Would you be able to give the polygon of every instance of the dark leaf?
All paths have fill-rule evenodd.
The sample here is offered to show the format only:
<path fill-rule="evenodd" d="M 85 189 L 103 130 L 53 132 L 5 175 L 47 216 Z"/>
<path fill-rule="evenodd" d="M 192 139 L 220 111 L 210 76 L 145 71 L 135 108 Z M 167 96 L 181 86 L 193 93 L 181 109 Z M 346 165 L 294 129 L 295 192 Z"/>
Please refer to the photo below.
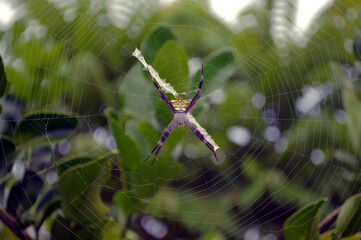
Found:
<path fill-rule="evenodd" d="M 53 113 L 41 112 L 27 115 L 20 120 L 16 126 L 14 132 L 14 137 L 16 145 L 25 148 L 42 145 L 56 143 L 62 140 L 70 135 L 76 127 L 79 121 L 77 117 L 65 114 L 59 113 Z"/>
<path fill-rule="evenodd" d="M 234 54 L 232 50 L 228 49 L 223 49 L 212 53 L 206 57 L 204 64 L 204 79 L 203 88 L 208 90 L 205 92 L 209 93 L 213 91 L 218 88 L 222 87 L 229 78 L 235 73 L 234 58 Z M 193 78 L 193 83 L 190 90 L 195 90 L 198 85 L 201 78 L 201 69 L 199 69 Z"/>
<path fill-rule="evenodd" d="M 31 157 L 29 161 L 28 162 L 28 169 L 38 172 L 52 165 L 54 160 L 53 157 L 54 156 L 53 149 L 49 146 L 39 146 L 41 147 L 36 147 L 32 148 Z"/>
<path fill-rule="evenodd" d="M 102 226 L 97 225 L 96 223 L 83 225 L 75 223 L 65 217 L 61 214 L 57 214 L 52 222 L 51 229 L 51 239 L 60 240 L 76 240 L 83 239 L 81 240 L 96 239 L 102 239 L 100 235 L 104 233 L 103 232 Z M 106 221 L 101 225 L 106 225 L 107 223 Z"/>
<path fill-rule="evenodd" d="M 53 187 L 41 198 L 38 205 L 37 206 L 35 214 L 36 214 L 36 221 L 35 223 L 36 229 L 39 229 L 46 218 L 52 214 L 56 209 L 60 208 L 61 204 L 61 199 L 59 190 L 57 187 Z"/>
<path fill-rule="evenodd" d="M 354 41 L 353 49 L 354 53 L 358 60 L 361 60 L 361 35 L 357 35 Z"/>
<path fill-rule="evenodd" d="M 15 150 L 15 146 L 12 141 L 8 138 L 4 136 L 1 138 L 0 139 L 0 178 L 10 171 L 10 163 L 8 157 L 7 159 L 8 154 L 13 152 Z"/>
<path fill-rule="evenodd" d="M 11 140 L 5 136 L 2 136 L 2 138 L 0 138 L 0 180 L 10 171 L 12 164 L 11 159 L 8 158 L 8 155 L 13 152 L 14 152 L 15 148 L 15 146 Z M 4 196 L 5 198 L 4 192 L 6 184 L 6 180 L 0 184 L 0 200 L 1 206 L 4 202 Z"/>
<path fill-rule="evenodd" d="M 93 160 L 94 160 L 94 158 L 90 156 L 84 155 L 86 156 L 79 156 L 75 157 L 71 156 L 63 159 L 57 166 L 58 175 L 61 176 L 66 170 L 79 164 L 84 164 Z"/>
<path fill-rule="evenodd" d="M 2 58 L 0 55 L 0 96 L 1 98 L 4 94 L 7 86 L 7 79 L 3 63 Z M 0 112 L 1 114 L 1 110 Z"/>
<path fill-rule="evenodd" d="M 109 162 L 115 161 L 113 159 L 117 154 L 113 152 L 109 152 L 108 154 L 95 158 L 90 159 L 81 157 L 68 158 L 57 167 L 59 177 L 58 182 L 59 189 L 61 196 L 61 203 L 64 211 L 68 218 L 83 224 L 94 224 L 98 227 L 101 227 L 106 218 L 105 214 L 106 208 L 102 202 L 100 197 L 100 193 L 102 185 L 109 177 L 110 166 Z"/>
<path fill-rule="evenodd" d="M 161 25 L 162 26 L 159 26 L 151 32 L 143 43 L 142 45 L 142 49 L 143 55 L 148 64 L 152 64 L 152 63 L 156 56 L 157 52 L 167 40 L 175 40 L 175 38 L 174 34 L 172 30 L 169 26 L 165 26 Z"/>
<path fill-rule="evenodd" d="M 79 239 L 79 237 L 73 235 L 76 235 L 73 233 L 70 225 L 71 221 L 65 218 L 59 214 L 57 214 L 57 215 L 54 219 L 51 229 L 51 235 L 54 239 L 58 240 L 63 239 Z"/>
<path fill-rule="evenodd" d="M 27 210 L 34 204 L 37 199 L 43 188 L 44 184 L 43 180 L 35 173 L 30 171 L 27 171 L 24 176 L 22 180 L 11 188 L 9 196 L 7 202 L 7 206 L 6 210 L 13 216 L 20 216 L 20 214 Z"/>

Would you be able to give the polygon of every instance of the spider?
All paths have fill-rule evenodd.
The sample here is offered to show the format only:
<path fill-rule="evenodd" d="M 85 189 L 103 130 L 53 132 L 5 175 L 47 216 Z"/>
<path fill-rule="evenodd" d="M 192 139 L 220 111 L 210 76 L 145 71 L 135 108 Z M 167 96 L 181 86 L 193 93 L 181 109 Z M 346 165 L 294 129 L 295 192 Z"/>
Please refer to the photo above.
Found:
<path fill-rule="evenodd" d="M 196 94 L 188 105 L 188 102 L 182 99 L 182 97 L 178 96 L 173 100 L 169 101 L 165 95 L 160 89 L 158 85 L 152 76 L 148 69 L 147 69 L 150 76 L 155 86 L 157 91 L 161 98 L 172 112 L 174 114 L 174 118 L 165 130 L 161 138 L 148 156 L 143 162 L 144 164 L 157 148 L 155 155 L 151 165 L 152 166 L 164 142 L 171 132 L 177 124 L 180 129 L 185 123 L 195 134 L 213 153 L 218 163 L 217 156 L 213 146 L 207 141 L 202 133 L 187 119 L 186 115 L 191 109 L 193 107 L 204 91 L 204 88 L 201 92 L 203 81 L 203 63 L 202 65 L 202 74 L 197 93 Z"/>

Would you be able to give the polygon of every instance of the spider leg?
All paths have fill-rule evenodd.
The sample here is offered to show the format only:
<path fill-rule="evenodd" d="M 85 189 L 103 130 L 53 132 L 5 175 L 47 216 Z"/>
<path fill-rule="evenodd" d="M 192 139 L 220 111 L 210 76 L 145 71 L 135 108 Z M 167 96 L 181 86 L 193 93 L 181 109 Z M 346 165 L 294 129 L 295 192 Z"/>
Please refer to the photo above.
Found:
<path fill-rule="evenodd" d="M 149 70 L 147 69 L 150 76 L 156 88 L 158 93 L 162 99 L 170 109 L 173 112 L 171 113 L 175 113 L 175 110 L 173 106 L 169 101 L 165 95 L 161 90 L 156 82 L 153 78 Z"/>
<path fill-rule="evenodd" d="M 160 150 L 164 142 L 169 135 L 173 129 L 175 125 L 176 125 L 174 120 L 172 120 L 172 121 L 168 126 L 164 132 L 161 138 L 151 152 L 148 156 L 143 162 L 144 164 L 153 153 L 157 148 L 157 152 L 156 150 L 154 158 L 151 165 L 152 167 L 154 162 L 156 158 L 156 157 Z"/>
<path fill-rule="evenodd" d="M 192 99 L 190 103 L 187 107 L 185 111 L 187 113 L 194 105 L 198 100 L 204 91 L 200 92 L 203 84 L 203 63 L 202 65 L 202 69 L 201 80 L 199 84 L 198 90 L 196 94 Z"/>
<path fill-rule="evenodd" d="M 195 97 L 193 102 L 192 100 L 191 103 L 187 108 L 189 108 L 187 112 L 187 110 L 186 108 L 186 113 L 193 107 L 198 100 L 201 96 L 203 93 L 205 89 L 203 89 L 201 93 L 195 96 L 196 98 Z"/>
<path fill-rule="evenodd" d="M 217 161 L 218 163 L 218 159 L 215 151 L 211 143 L 208 142 L 203 135 L 192 123 L 187 120 L 185 120 L 185 124 L 188 125 L 188 126 L 202 142 L 211 150 Z"/>

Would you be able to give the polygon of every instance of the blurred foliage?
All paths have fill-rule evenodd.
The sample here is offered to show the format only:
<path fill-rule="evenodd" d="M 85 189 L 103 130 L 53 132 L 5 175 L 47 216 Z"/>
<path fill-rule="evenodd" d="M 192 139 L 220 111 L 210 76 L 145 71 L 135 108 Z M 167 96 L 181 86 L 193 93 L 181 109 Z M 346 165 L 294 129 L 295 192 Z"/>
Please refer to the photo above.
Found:
<path fill-rule="evenodd" d="M 296 2 L 288 0 L 283 5 L 274 0 L 262 0 L 248 7 L 237 16 L 234 25 L 228 25 L 214 16 L 207 1 L 183 0 L 164 6 L 155 0 L 133 1 L 77 1 L 18 0 L 23 12 L 7 30 L 0 32 L 0 72 L 1 130 L 0 146 L 0 239 L 85 239 L 238 239 L 254 234 L 255 238 L 300 239 L 361 239 L 360 205 L 361 169 L 360 159 L 361 113 L 360 55 L 361 35 L 358 24 L 361 16 L 361 4 L 355 0 L 335 0 L 314 19 L 309 30 L 300 37 L 295 29 Z M 220 147 L 217 153 L 221 161 L 216 164 L 207 148 L 188 128 L 174 129 L 163 146 L 153 167 L 143 161 L 157 142 L 173 116 L 157 94 L 148 73 L 132 54 L 136 47 L 141 50 L 147 62 L 188 101 L 194 96 L 201 77 L 201 66 L 204 65 L 204 93 L 191 112 Z M 244 134 L 250 135 L 245 143 Z"/>

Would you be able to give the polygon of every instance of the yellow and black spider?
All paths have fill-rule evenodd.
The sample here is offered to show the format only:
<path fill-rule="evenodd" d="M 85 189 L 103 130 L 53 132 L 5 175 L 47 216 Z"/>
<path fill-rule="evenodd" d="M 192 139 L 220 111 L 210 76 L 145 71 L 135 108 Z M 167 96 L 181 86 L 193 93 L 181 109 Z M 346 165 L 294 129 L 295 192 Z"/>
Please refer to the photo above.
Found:
<path fill-rule="evenodd" d="M 182 97 L 178 96 L 173 100 L 169 101 L 164 94 L 160 89 L 158 85 L 154 80 L 151 74 L 148 69 L 147 69 L 150 76 L 155 86 L 158 93 L 162 99 L 170 109 L 174 115 L 173 119 L 164 132 L 161 138 L 148 156 L 142 163 L 146 162 L 156 149 L 155 155 L 151 165 L 153 165 L 157 155 L 161 149 L 162 145 L 173 129 L 177 125 L 182 128 L 185 123 L 213 153 L 218 162 L 218 159 L 214 148 L 211 143 L 207 141 L 202 133 L 187 119 L 186 115 L 191 109 L 200 97 L 204 91 L 201 92 L 203 81 L 203 64 L 202 67 L 202 71 L 201 80 L 199 84 L 198 90 L 196 94 L 188 105 L 188 102 L 182 99 Z"/>

